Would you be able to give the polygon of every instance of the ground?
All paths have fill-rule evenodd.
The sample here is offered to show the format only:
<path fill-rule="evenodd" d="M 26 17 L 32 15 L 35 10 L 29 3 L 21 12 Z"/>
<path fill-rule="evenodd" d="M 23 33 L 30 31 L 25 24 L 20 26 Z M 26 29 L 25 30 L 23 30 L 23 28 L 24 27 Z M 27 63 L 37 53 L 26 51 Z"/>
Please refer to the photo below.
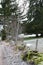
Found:
<path fill-rule="evenodd" d="M 25 40 L 24 39 L 24 43 L 32 50 L 35 50 L 36 46 L 36 40 L 38 39 L 37 50 L 38 51 L 42 53 L 43 53 L 43 38 L 38 38 L 37 39 Z"/>
<path fill-rule="evenodd" d="M 16 51 L 14 45 L 11 44 L 15 42 L 8 43 L 10 42 L 0 41 L 0 65 L 30 65 L 28 64 L 22 60 L 20 54 L 21 56 L 22 51 Z M 35 49 L 35 44 L 36 46 L 35 42 L 36 44 L 36 39 L 32 39 L 34 40 L 25 40 L 24 43 L 29 44 L 30 49 Z M 43 52 L 43 38 L 39 39 L 38 40 L 38 46 L 37 50 L 40 52 Z"/>
<path fill-rule="evenodd" d="M 21 51 L 15 52 L 17 51 L 13 50 L 13 48 L 10 44 L 3 41 L 4 42 L 0 41 L 0 65 L 28 65 L 23 61 L 22 60 L 20 56 L 21 55 Z"/>

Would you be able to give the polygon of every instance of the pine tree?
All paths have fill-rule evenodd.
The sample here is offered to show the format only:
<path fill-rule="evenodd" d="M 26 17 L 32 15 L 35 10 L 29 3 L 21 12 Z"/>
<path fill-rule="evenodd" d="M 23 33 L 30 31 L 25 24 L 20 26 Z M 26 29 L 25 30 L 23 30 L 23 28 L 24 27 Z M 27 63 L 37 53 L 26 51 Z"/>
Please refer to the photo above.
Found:
<path fill-rule="evenodd" d="M 6 18 L 7 20 L 10 15 L 10 0 L 2 0 L 1 3 L 2 9 L 3 21 L 3 26 L 5 30 L 6 20 Z"/>
<path fill-rule="evenodd" d="M 27 31 L 29 33 L 35 33 L 36 35 L 36 37 L 39 33 L 43 33 L 42 29 L 43 29 L 42 25 L 43 27 L 42 22 L 43 24 L 43 5 L 42 0 L 38 1 L 40 0 L 30 0 L 29 8 L 28 12 L 27 16 L 28 14 L 27 18 L 28 16 L 28 22 L 29 26 L 28 27 L 30 26 L 30 28 L 28 29 L 27 27 Z M 28 30 L 29 30 L 30 30 L 29 32 Z"/>

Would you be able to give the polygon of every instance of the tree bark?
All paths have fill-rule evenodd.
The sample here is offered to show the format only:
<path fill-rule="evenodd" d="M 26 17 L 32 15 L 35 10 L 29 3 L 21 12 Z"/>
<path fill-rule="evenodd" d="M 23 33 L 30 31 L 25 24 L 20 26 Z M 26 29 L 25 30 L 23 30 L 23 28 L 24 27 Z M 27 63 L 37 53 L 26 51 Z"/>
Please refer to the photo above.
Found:
<path fill-rule="evenodd" d="M 36 34 L 36 37 L 38 37 L 38 34 Z"/>

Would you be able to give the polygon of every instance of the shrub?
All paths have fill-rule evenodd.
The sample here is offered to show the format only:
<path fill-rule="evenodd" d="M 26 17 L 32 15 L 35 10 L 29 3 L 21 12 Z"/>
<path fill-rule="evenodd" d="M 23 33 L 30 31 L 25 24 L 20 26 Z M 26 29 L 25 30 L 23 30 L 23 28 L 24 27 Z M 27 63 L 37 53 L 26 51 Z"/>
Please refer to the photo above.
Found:
<path fill-rule="evenodd" d="M 28 53 L 26 52 L 24 53 L 23 53 L 21 57 L 23 61 L 27 61 Z"/>
<path fill-rule="evenodd" d="M 41 62 L 43 61 L 43 54 L 39 53 L 35 51 L 29 51 L 28 53 L 27 51 L 25 55 L 25 52 L 22 56 L 22 60 L 27 61 L 31 63 L 32 62 L 33 64 L 33 62 L 37 65 Z"/>

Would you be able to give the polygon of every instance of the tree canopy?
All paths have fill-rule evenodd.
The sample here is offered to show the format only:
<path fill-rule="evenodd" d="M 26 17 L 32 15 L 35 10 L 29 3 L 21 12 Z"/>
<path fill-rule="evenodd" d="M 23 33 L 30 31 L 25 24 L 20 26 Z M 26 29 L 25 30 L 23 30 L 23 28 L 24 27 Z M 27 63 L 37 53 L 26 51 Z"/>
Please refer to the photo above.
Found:
<path fill-rule="evenodd" d="M 27 16 L 28 18 L 28 22 L 25 26 L 25 32 L 29 33 L 27 34 L 33 34 L 31 33 L 38 34 L 43 34 L 43 2 L 40 0 L 41 1 L 37 0 L 36 1 L 34 0 L 30 0 L 29 8 Z"/>

